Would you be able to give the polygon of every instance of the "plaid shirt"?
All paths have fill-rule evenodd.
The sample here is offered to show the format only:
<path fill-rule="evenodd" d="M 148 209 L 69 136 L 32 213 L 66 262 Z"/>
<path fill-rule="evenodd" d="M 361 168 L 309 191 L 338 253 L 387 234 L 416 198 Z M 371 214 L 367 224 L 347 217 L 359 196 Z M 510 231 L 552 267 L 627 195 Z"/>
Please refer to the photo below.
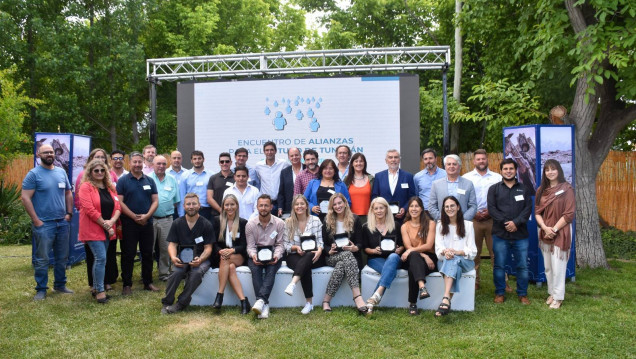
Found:
<path fill-rule="evenodd" d="M 298 194 L 304 194 L 306 188 L 309 182 L 314 179 L 317 179 L 317 175 L 312 173 L 307 169 L 303 169 L 305 170 L 300 171 L 296 177 L 294 185 L 294 196 Z"/>

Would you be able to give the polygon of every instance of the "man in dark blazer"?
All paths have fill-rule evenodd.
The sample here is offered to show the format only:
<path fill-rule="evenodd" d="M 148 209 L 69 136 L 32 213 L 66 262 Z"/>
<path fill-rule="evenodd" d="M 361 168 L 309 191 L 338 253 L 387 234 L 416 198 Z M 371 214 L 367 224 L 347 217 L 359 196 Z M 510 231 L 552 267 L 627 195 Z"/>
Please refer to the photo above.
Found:
<path fill-rule="evenodd" d="M 294 191 L 294 185 L 296 176 L 303 168 L 301 161 L 301 154 L 299 148 L 293 147 L 288 150 L 288 158 L 292 165 L 285 168 L 281 171 L 279 190 L 277 200 L 278 214 L 279 218 L 283 213 L 290 213 L 292 209 L 292 202 Z"/>
<path fill-rule="evenodd" d="M 443 207 L 443 201 L 447 196 L 452 195 L 458 199 L 463 213 L 464 220 L 472 221 L 477 211 L 477 206 L 476 195 L 473 183 L 469 180 L 460 176 L 461 160 L 457 155 L 452 154 L 446 156 L 443 160 L 446 172 L 446 176 L 433 182 L 429 197 L 428 209 L 431 216 L 434 220 L 440 220 Z"/>
<path fill-rule="evenodd" d="M 379 197 L 383 197 L 392 206 L 396 201 L 398 206 L 395 216 L 400 223 L 406 212 L 409 198 L 416 195 L 414 183 L 412 174 L 399 168 L 400 164 L 400 152 L 394 149 L 387 151 L 385 160 L 388 166 L 388 169 L 380 172 L 375 175 L 372 191 L 372 199 Z"/>

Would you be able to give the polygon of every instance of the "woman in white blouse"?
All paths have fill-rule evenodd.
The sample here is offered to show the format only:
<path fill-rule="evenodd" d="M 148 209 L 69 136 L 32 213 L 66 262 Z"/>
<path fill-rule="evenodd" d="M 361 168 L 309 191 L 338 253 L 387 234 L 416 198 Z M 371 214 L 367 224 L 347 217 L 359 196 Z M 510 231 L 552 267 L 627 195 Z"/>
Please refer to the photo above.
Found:
<path fill-rule="evenodd" d="M 445 289 L 444 295 L 441 303 L 435 313 L 437 317 L 450 313 L 452 293 L 459 292 L 459 282 L 463 273 L 467 272 L 474 269 L 474 259 L 477 253 L 474 236 L 474 231 L 472 222 L 464 220 L 462 211 L 458 200 L 453 196 L 449 196 L 443 199 L 443 210 L 441 216 L 441 221 L 438 222 L 436 228 L 435 251 L 441 264 L 438 264 L 444 279 Z"/>
<path fill-rule="evenodd" d="M 300 281 L 307 302 L 301 312 L 303 314 L 308 314 L 313 310 L 312 297 L 313 299 L 312 269 L 323 265 L 324 261 L 320 261 L 323 248 L 322 227 L 322 223 L 318 217 L 310 215 L 309 208 L 309 204 L 306 197 L 301 194 L 297 194 L 292 201 L 292 211 L 290 216 L 286 221 L 286 226 L 283 235 L 284 245 L 287 252 L 286 262 L 288 267 L 294 271 L 292 280 L 286 288 L 285 293 L 292 296 L 297 283 Z"/>

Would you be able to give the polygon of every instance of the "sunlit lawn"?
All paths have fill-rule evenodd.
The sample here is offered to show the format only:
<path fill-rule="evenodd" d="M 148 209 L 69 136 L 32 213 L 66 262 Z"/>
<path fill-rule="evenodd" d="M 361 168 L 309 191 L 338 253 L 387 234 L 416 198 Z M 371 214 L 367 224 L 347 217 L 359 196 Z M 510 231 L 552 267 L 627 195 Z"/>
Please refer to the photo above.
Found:
<path fill-rule="evenodd" d="M 184 357 L 237 358 L 324 358 L 467 357 L 520 358 L 583 357 L 622 358 L 636 357 L 634 329 L 636 325 L 634 309 L 636 263 L 611 261 L 612 270 L 578 270 L 575 283 L 568 282 L 565 302 L 560 310 L 550 310 L 544 303 L 547 289 L 530 286 L 531 306 L 523 306 L 513 299 L 500 306 L 492 303 L 493 289 L 490 261 L 482 260 L 482 288 L 477 292 L 475 312 L 453 312 L 445 318 L 435 319 L 431 310 L 416 317 L 409 316 L 406 310 L 379 308 L 371 318 L 358 316 L 353 308 L 335 308 L 331 314 L 316 310 L 307 316 L 302 316 L 299 309 L 273 309 L 269 320 L 257 320 L 252 316 L 239 316 L 237 307 L 226 307 L 220 314 L 207 307 L 191 307 L 182 313 L 170 316 L 160 314 L 162 293 L 143 292 L 139 283 L 140 267 L 135 267 L 134 294 L 127 298 L 121 297 L 121 282 L 117 283 L 110 302 L 105 305 L 96 304 L 90 295 L 83 263 L 68 271 L 69 287 L 77 291 L 75 295 L 49 294 L 44 302 L 32 302 L 34 284 L 29 246 L 0 246 L 0 357 L 83 358 Z"/>

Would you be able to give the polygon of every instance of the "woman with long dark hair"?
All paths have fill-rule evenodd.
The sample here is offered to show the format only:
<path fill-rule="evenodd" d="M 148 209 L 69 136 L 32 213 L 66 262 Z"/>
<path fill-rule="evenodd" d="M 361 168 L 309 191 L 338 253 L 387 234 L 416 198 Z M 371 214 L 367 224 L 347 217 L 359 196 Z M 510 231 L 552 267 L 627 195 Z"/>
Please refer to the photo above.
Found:
<path fill-rule="evenodd" d="M 241 284 L 237 276 L 236 268 L 246 263 L 247 254 L 246 249 L 246 234 L 245 227 L 248 221 L 239 217 L 239 200 L 232 194 L 228 194 L 223 199 L 221 205 L 221 212 L 219 216 L 215 216 L 213 220 L 213 225 L 218 239 L 214 244 L 213 248 L 212 261 L 213 266 L 218 266 L 219 270 L 218 276 L 219 286 L 213 307 L 217 309 L 221 308 L 224 295 L 224 291 L 228 282 L 240 300 L 241 314 L 248 314 L 251 308 L 248 298 L 244 295 Z"/>
<path fill-rule="evenodd" d="M 445 290 L 442 301 L 435 313 L 437 317 L 445 315 L 449 313 L 451 308 L 451 299 L 453 294 L 459 292 L 459 284 L 462 274 L 474 269 L 474 259 L 477 254 L 474 236 L 474 231 L 472 222 L 464 220 L 463 215 L 459 201 L 453 196 L 444 197 L 441 219 L 436 228 L 435 249 L 438 259 L 442 261 L 439 272 L 443 275 Z"/>
<path fill-rule="evenodd" d="M 348 173 L 344 180 L 344 182 L 349 192 L 351 199 L 351 211 L 359 217 L 362 223 L 366 223 L 368 211 L 371 200 L 371 193 L 373 185 L 374 176 L 367 172 L 367 162 L 366 158 L 363 154 L 358 152 L 352 156 Z"/>
<path fill-rule="evenodd" d="M 322 304 L 324 312 L 331 312 L 330 302 L 344 280 L 346 280 L 352 291 L 354 303 L 360 313 L 367 313 L 367 308 L 361 296 L 360 285 L 360 273 L 362 241 L 361 237 L 362 225 L 358 216 L 352 213 L 346 199 L 342 193 L 336 193 L 330 198 L 328 211 L 323 228 L 323 237 L 326 250 L 326 264 L 334 268 L 328 283 Z"/>
<path fill-rule="evenodd" d="M 297 283 L 300 281 L 307 302 L 301 311 L 302 314 L 309 314 L 313 309 L 313 292 L 312 269 L 322 266 L 323 262 L 321 257 L 323 249 L 322 222 L 315 216 L 310 215 L 308 200 L 301 194 L 296 194 L 292 200 L 292 210 L 289 218 L 286 219 L 285 230 L 283 234 L 283 239 L 287 254 L 286 261 L 288 267 L 294 271 L 292 280 L 286 288 L 285 293 L 292 296 Z M 313 242 L 314 248 L 306 247 Z"/>
<path fill-rule="evenodd" d="M 406 250 L 401 256 L 402 261 L 406 263 L 408 267 L 409 279 L 409 291 L 408 295 L 409 307 L 409 314 L 414 315 L 418 315 L 417 302 L 418 299 L 424 299 L 430 297 L 425 285 L 426 283 L 426 276 L 431 273 L 437 271 L 437 257 L 434 252 L 435 240 L 435 224 L 424 208 L 422 201 L 419 197 L 415 196 L 409 199 L 407 206 L 407 212 L 405 220 L 401 228 L 402 239 Z"/>
<path fill-rule="evenodd" d="M 349 193 L 344 183 L 340 180 L 335 162 L 330 159 L 325 159 L 321 164 L 318 171 L 318 178 L 310 181 L 307 186 L 304 195 L 307 199 L 309 203 L 311 214 L 318 215 L 321 220 L 323 220 L 326 214 L 326 210 L 329 200 L 334 193 L 342 193 L 346 198 L 348 203 L 351 203 Z"/>
<path fill-rule="evenodd" d="M 102 160 L 95 159 L 87 164 L 82 180 L 82 184 L 79 190 L 80 202 L 80 214 L 78 239 L 87 245 L 94 258 L 91 268 L 92 280 L 92 294 L 100 304 L 108 302 L 108 297 L 105 293 L 104 281 L 109 243 L 116 238 L 115 229 L 117 221 L 121 213 L 119 201 L 117 197 L 117 193 L 113 190 L 107 166 Z"/>
<path fill-rule="evenodd" d="M 565 292 L 565 281 L 567 265 L 571 248 L 572 236 L 571 226 L 575 213 L 575 193 L 573 188 L 565 179 L 563 170 L 559 162 L 553 159 L 549 159 L 545 162 L 540 186 L 537 191 L 535 201 L 535 215 L 539 231 L 539 246 L 543 256 L 549 296 L 545 303 L 553 309 L 559 309 L 564 298 Z"/>

